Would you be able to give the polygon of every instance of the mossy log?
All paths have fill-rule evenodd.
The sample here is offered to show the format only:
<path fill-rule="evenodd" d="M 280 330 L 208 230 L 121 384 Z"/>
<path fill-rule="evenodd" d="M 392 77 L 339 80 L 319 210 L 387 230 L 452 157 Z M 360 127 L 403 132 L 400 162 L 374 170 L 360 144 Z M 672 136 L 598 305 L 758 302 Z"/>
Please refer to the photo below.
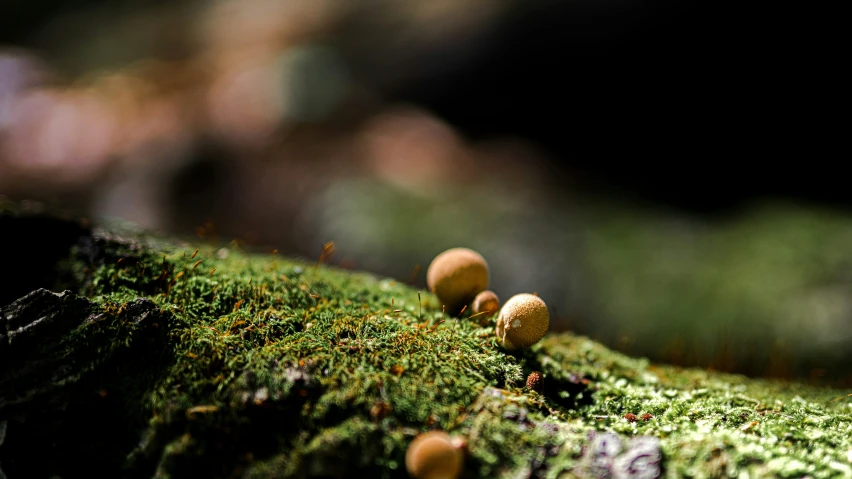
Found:
<path fill-rule="evenodd" d="M 498 347 L 493 323 L 444 316 L 433 297 L 389 279 L 264 254 L 247 253 L 235 245 L 197 245 L 157 237 L 120 225 L 92 225 L 0 202 L 0 257 L 5 266 L 22 257 L 31 269 L 5 268 L 6 288 L 0 298 L 0 477 L 23 477 L 406 477 L 404 458 L 407 445 L 420 432 L 438 428 L 466 439 L 465 477 L 852 477 L 852 417 L 848 392 L 659 365 L 617 354 L 586 338 L 568 334 L 550 335 L 530 349 L 508 352 Z M 526 387 L 526 377 L 540 371 L 534 392 Z"/>

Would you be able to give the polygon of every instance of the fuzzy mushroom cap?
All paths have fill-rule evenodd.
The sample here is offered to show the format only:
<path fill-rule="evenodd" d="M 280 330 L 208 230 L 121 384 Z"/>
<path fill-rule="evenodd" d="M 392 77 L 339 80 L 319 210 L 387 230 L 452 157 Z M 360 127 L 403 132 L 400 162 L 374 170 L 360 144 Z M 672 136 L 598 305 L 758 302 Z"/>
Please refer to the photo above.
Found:
<path fill-rule="evenodd" d="M 479 253 L 467 248 L 452 248 L 441 253 L 434 258 L 427 271 L 427 283 L 430 290 L 439 298 L 450 314 L 457 314 L 462 307 L 468 304 L 481 292 L 487 288 L 489 280 L 489 270 L 486 261 Z"/>
<path fill-rule="evenodd" d="M 491 314 L 496 313 L 499 309 L 499 299 L 493 291 L 487 290 L 479 293 L 475 298 L 472 305 L 472 312 L 475 314 Z"/>
<path fill-rule="evenodd" d="M 461 475 L 463 464 L 463 452 L 458 441 L 454 441 L 449 435 L 442 431 L 431 431 L 418 435 L 408 447 L 406 454 L 406 467 L 409 474 L 416 479 L 455 479 Z"/>
<path fill-rule="evenodd" d="M 511 350 L 528 347 L 539 341 L 545 334 L 549 327 L 549 311 L 543 300 L 532 294 L 522 293 L 512 297 L 503 305 L 497 320 L 496 333 L 498 337 L 498 341 L 506 349 Z"/>

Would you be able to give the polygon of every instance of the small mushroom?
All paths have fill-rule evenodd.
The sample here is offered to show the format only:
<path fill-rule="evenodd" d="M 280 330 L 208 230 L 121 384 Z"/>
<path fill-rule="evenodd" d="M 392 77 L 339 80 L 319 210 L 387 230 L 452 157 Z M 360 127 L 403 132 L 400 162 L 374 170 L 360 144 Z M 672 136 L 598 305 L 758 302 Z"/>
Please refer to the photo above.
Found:
<path fill-rule="evenodd" d="M 489 269 L 486 261 L 479 253 L 467 248 L 452 248 L 441 253 L 434 258 L 427 271 L 427 283 L 430 291 L 434 293 L 446 308 L 448 313 L 455 315 L 475 298 L 477 294 L 485 290 L 489 282 Z"/>
<path fill-rule="evenodd" d="M 487 290 L 479 293 L 474 299 L 472 305 L 472 314 L 480 314 L 484 316 L 489 316 L 495 313 L 499 310 L 499 300 L 496 294 L 492 290 Z"/>
<path fill-rule="evenodd" d="M 549 314 L 547 306 L 541 298 L 532 294 L 522 293 L 512 297 L 504 304 L 497 319 L 496 332 L 499 343 L 506 349 L 511 350 L 528 347 L 539 341 L 546 333 L 549 327 Z"/>
<path fill-rule="evenodd" d="M 526 383 L 527 388 L 531 391 L 535 391 L 541 393 L 543 384 L 543 377 L 541 372 L 535 371 L 529 374 L 527 378 Z"/>
<path fill-rule="evenodd" d="M 408 473 L 415 479 L 455 479 L 461 475 L 464 459 L 464 442 L 453 438 L 443 431 L 431 431 L 419 435 L 412 441 L 407 450 L 405 462 Z"/>

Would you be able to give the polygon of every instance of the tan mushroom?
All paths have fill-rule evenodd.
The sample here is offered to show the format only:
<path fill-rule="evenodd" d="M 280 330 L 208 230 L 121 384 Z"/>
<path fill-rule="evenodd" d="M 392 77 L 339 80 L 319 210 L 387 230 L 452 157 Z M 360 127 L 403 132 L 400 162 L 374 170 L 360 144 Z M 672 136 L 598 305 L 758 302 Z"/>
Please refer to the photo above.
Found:
<path fill-rule="evenodd" d="M 455 479 L 461 475 L 464 460 L 463 441 L 455 440 L 443 431 L 431 431 L 419 435 L 412 441 L 407 450 L 405 462 L 408 473 L 415 479 Z"/>
<path fill-rule="evenodd" d="M 546 333 L 549 327 L 549 312 L 547 306 L 541 298 L 532 294 L 522 293 L 512 297 L 503 305 L 497 320 L 496 333 L 499 343 L 506 349 L 511 350 L 528 347 L 539 341 Z"/>
<path fill-rule="evenodd" d="M 479 253 L 467 248 L 452 248 L 441 253 L 434 258 L 427 271 L 427 283 L 430 291 L 435 294 L 446 308 L 447 312 L 454 315 L 473 300 L 477 294 L 485 290 L 489 282 L 489 269 L 486 261 Z"/>
<path fill-rule="evenodd" d="M 489 289 L 478 294 L 473 301 L 471 310 L 476 321 L 483 326 L 488 325 L 493 315 L 499 311 L 500 306 L 499 299 L 495 293 Z"/>

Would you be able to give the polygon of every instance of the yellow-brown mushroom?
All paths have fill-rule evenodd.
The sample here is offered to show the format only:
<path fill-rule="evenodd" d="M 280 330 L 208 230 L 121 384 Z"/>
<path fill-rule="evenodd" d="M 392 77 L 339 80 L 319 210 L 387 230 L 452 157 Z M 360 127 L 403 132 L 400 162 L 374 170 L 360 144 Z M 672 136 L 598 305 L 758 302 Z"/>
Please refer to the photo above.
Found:
<path fill-rule="evenodd" d="M 485 290 L 489 282 L 489 269 L 486 261 L 479 253 L 467 248 L 452 248 L 441 253 L 434 258 L 427 271 L 427 283 L 430 291 L 434 293 L 446 308 L 447 312 L 454 315 L 473 300 L 477 294 Z"/>
<path fill-rule="evenodd" d="M 431 431 L 419 435 L 412 441 L 407 450 L 405 462 L 408 473 L 415 479 L 455 479 L 461 475 L 464 459 L 463 442 L 454 440 L 446 433 L 442 431 Z"/>
<path fill-rule="evenodd" d="M 496 314 L 500 307 L 499 299 L 495 293 L 490 290 L 486 290 L 479 293 L 474 299 L 472 305 L 472 313 L 477 316 L 480 324 L 485 325 L 495 312 Z"/>
<path fill-rule="evenodd" d="M 539 341 L 546 333 L 549 327 L 549 311 L 543 300 L 537 296 L 531 294 L 523 293 L 514 296 L 507 301 L 500 310 L 495 331 L 499 342 L 505 349 L 511 350 L 528 347 Z"/>

